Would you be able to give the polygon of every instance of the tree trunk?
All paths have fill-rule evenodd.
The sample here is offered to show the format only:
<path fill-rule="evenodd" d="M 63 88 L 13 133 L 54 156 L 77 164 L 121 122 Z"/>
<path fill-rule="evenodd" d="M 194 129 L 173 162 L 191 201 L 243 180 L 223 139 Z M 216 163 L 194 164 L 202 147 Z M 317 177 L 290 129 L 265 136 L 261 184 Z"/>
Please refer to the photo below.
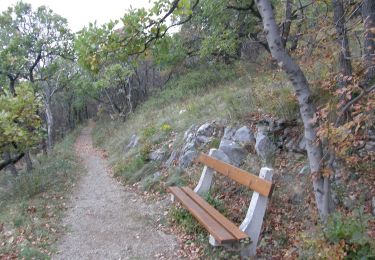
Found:
<path fill-rule="evenodd" d="M 302 34 L 300 32 L 302 31 L 302 27 L 304 22 L 304 17 L 305 17 L 304 13 L 304 9 L 300 0 L 299 2 L 298 0 L 299 4 L 298 20 L 296 32 L 292 40 L 291 45 L 289 51 L 291 52 L 297 49 L 299 40 Z"/>
<path fill-rule="evenodd" d="M 352 69 L 350 57 L 351 56 L 350 52 L 349 43 L 346 31 L 345 24 L 345 18 L 343 2 L 342 0 L 332 0 L 333 7 L 334 21 L 335 26 L 337 35 L 337 40 L 338 46 L 340 50 L 339 55 L 339 65 L 341 73 L 339 83 L 341 88 L 347 85 L 347 81 L 346 77 L 352 75 Z"/>
<path fill-rule="evenodd" d="M 298 64 L 290 57 L 283 46 L 270 1 L 268 0 L 256 0 L 257 6 L 262 18 L 264 29 L 269 47 L 272 55 L 278 62 L 279 66 L 285 71 L 293 85 L 299 103 L 300 111 L 304 126 L 304 134 L 306 142 L 306 147 L 311 171 L 313 175 L 313 186 L 317 207 L 322 220 L 325 220 L 329 212 L 329 190 L 330 186 L 327 177 L 326 185 L 324 185 L 324 179 L 321 173 L 323 159 L 321 145 L 316 143 L 317 139 L 316 130 L 316 126 L 313 122 L 314 114 L 316 110 L 315 106 L 312 101 L 310 89 L 309 85 L 305 76 Z"/>
<path fill-rule="evenodd" d="M 374 83 L 375 75 L 375 0 L 363 0 L 362 9 L 362 13 L 364 24 L 364 66 L 366 70 L 365 75 L 364 85 L 366 88 Z"/>
<path fill-rule="evenodd" d="M 129 78 L 128 78 L 127 82 L 128 88 L 127 100 L 128 102 L 129 112 L 130 114 L 133 113 L 133 107 L 132 98 L 133 100 L 132 96 L 133 92 L 132 94 L 132 85 Z"/>
<path fill-rule="evenodd" d="M 31 158 L 30 157 L 30 153 L 29 151 L 25 151 L 24 160 L 25 158 L 26 166 L 26 171 L 28 172 L 32 171 L 33 167 Z"/>
<path fill-rule="evenodd" d="M 14 77 L 8 76 L 9 80 L 9 88 L 10 92 L 14 98 L 16 96 L 15 85 L 16 79 Z"/>
<path fill-rule="evenodd" d="M 292 0 L 286 0 L 285 5 L 285 19 L 283 23 L 282 38 L 282 43 L 284 48 L 285 48 L 287 43 L 290 31 L 292 15 Z"/>
<path fill-rule="evenodd" d="M 14 164 L 13 163 L 9 163 L 6 167 L 6 168 L 4 169 L 9 170 L 10 173 L 14 176 L 18 175 L 18 172 Z M 4 152 L 6 153 L 3 153 L 3 158 L 5 162 L 10 161 L 11 159 L 11 157 L 9 153 L 8 152 Z"/>
<path fill-rule="evenodd" d="M 53 137 L 54 133 L 53 134 L 54 128 L 54 120 L 50 102 L 51 102 L 50 99 L 46 98 L 45 103 L 45 108 L 47 128 L 47 148 L 49 152 L 52 150 L 54 143 Z"/>

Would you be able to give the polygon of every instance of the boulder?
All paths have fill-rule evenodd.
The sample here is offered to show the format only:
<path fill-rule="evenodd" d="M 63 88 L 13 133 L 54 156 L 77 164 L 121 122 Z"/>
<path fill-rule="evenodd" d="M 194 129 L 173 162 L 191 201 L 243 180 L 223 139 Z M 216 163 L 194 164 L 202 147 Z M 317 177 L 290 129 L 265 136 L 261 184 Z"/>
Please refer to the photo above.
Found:
<path fill-rule="evenodd" d="M 222 161 L 227 163 L 230 164 L 231 164 L 231 159 L 221 150 L 215 149 L 211 149 L 210 151 L 210 155 L 215 158 Z"/>
<path fill-rule="evenodd" d="M 273 143 L 268 137 L 262 130 L 261 130 L 257 132 L 256 139 L 255 149 L 258 155 L 266 166 L 268 166 L 272 167 L 275 159 L 276 146 Z"/>
<path fill-rule="evenodd" d="M 247 126 L 243 126 L 236 131 L 233 136 L 234 141 L 235 141 L 244 146 L 252 142 L 255 142 L 255 140 L 254 136 L 251 131 Z"/>
<path fill-rule="evenodd" d="M 186 152 L 180 157 L 179 161 L 179 165 L 181 168 L 185 168 L 190 167 L 194 159 L 198 156 L 198 152 L 194 150 L 191 150 Z"/>
<path fill-rule="evenodd" d="M 229 158 L 232 164 L 236 166 L 240 166 L 243 162 L 247 155 L 248 154 L 246 150 L 237 143 L 235 141 L 224 139 L 222 139 L 220 143 L 219 150 L 223 151 Z"/>

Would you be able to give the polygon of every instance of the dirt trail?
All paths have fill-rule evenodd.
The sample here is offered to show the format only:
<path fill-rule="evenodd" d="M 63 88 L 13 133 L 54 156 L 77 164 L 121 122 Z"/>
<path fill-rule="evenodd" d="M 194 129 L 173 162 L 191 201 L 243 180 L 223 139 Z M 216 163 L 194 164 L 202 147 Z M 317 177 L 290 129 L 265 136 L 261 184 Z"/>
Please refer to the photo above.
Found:
<path fill-rule="evenodd" d="M 52 258 L 55 259 L 154 259 L 158 258 L 169 259 L 176 259 L 175 255 L 177 244 L 175 237 L 166 234 L 156 229 L 156 219 L 161 210 L 159 203 L 149 204 L 145 203 L 137 194 L 128 191 L 105 172 L 106 162 L 92 146 L 91 131 L 92 127 L 86 127 L 82 132 L 76 143 L 76 150 L 88 172 L 81 180 L 76 190 L 73 194 L 72 202 L 63 223 L 68 226 L 69 230 L 58 246 L 59 253 Z"/>

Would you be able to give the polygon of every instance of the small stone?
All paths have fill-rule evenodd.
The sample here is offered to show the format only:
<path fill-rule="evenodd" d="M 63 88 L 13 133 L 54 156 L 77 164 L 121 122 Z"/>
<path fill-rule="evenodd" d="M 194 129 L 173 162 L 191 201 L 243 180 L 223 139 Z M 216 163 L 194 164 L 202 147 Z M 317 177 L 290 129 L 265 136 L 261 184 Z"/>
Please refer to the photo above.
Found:
<path fill-rule="evenodd" d="M 372 198 L 372 213 L 374 217 L 375 215 L 375 196 L 373 197 Z"/>

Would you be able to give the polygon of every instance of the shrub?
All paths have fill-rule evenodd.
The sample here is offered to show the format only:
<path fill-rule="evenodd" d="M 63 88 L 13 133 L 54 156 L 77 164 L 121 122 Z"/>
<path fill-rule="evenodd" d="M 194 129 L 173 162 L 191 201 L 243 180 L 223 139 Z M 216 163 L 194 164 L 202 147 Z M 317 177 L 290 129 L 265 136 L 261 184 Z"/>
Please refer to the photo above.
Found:
<path fill-rule="evenodd" d="M 373 259 L 375 256 L 375 244 L 369 237 L 366 232 L 369 221 L 372 217 L 369 215 L 364 214 L 362 209 L 352 211 L 355 213 L 349 217 L 339 212 L 334 214 L 329 218 L 325 227 L 320 229 L 314 233 L 302 235 L 303 246 L 299 256 L 303 259 Z"/>
<path fill-rule="evenodd" d="M 157 128 L 153 126 L 148 126 L 150 127 L 145 127 L 142 132 L 142 137 L 145 139 L 147 139 L 151 137 L 155 134 L 157 133 Z"/>

